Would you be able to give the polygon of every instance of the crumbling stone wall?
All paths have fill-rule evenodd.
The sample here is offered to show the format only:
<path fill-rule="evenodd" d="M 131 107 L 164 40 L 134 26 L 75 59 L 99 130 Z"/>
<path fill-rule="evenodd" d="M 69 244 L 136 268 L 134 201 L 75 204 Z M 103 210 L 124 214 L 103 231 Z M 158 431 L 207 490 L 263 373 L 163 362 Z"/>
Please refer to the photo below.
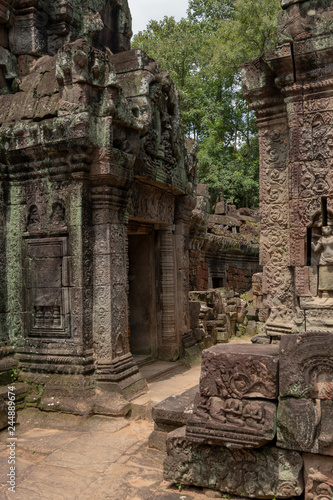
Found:
<path fill-rule="evenodd" d="M 237 211 L 235 206 L 220 202 L 216 205 L 215 214 L 210 214 L 210 199 L 208 186 L 198 183 L 197 192 L 197 204 L 192 214 L 190 232 L 190 284 L 191 290 L 205 290 L 211 288 L 227 287 L 238 293 L 244 293 L 252 287 L 252 275 L 263 270 L 259 264 L 258 231 L 258 217 L 253 216 L 253 211 L 249 209 L 241 209 Z M 242 213 L 246 211 L 247 215 Z"/>
<path fill-rule="evenodd" d="M 230 344 L 218 345 L 203 351 L 199 391 L 194 400 L 194 408 L 187 418 L 187 425 L 170 433 L 167 440 L 167 456 L 164 466 L 165 478 L 181 484 L 189 484 L 216 489 L 226 494 L 239 495 L 250 498 L 288 498 L 293 497 L 311 499 L 332 498 L 333 487 L 332 379 L 332 334 L 310 332 L 302 335 L 284 336 L 279 345 L 242 345 Z"/>

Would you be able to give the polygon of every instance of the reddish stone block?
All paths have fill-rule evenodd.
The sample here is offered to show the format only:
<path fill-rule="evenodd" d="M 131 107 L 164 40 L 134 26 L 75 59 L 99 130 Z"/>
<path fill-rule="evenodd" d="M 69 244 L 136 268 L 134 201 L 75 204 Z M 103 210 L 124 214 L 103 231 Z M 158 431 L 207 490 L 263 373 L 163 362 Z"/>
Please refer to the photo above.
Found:
<path fill-rule="evenodd" d="M 279 402 L 277 417 L 277 446 L 284 448 L 333 456 L 333 422 L 332 418 L 333 410 L 333 401 L 329 401 L 305 399 L 288 398 Z"/>
<path fill-rule="evenodd" d="M 327 332 L 313 333 L 299 335 L 285 336 L 281 339 L 280 348 L 280 373 L 279 378 L 280 396 L 283 397 L 326 399 L 333 399 L 333 335 Z"/>
<path fill-rule="evenodd" d="M 259 345 L 242 344 L 234 345 L 230 344 L 228 345 L 217 345 L 203 352 L 200 385 L 200 395 L 208 397 L 233 398 L 255 398 L 276 399 L 278 392 L 278 354 L 279 350 L 278 346 L 272 345 Z"/>
<path fill-rule="evenodd" d="M 227 448 L 223 446 L 211 446 L 194 443 L 185 436 L 185 427 L 169 433 L 167 441 L 167 450 L 168 456 L 164 463 L 164 479 L 178 483 L 195 485 L 201 487 L 208 487 L 226 493 L 258 499 L 279 498 L 289 498 L 293 496 L 299 496 L 303 490 L 303 482 L 302 473 L 303 461 L 301 455 L 294 451 L 284 450 L 269 446 L 265 446 L 257 450 L 236 450 Z"/>
<path fill-rule="evenodd" d="M 305 500 L 331 500 L 333 497 L 333 458 L 311 454 L 303 453 L 304 463 L 305 495 Z"/>
<path fill-rule="evenodd" d="M 216 397 L 203 397 L 198 394 L 196 398 L 193 414 L 190 417 L 186 429 L 186 436 L 193 441 L 205 444 L 220 445 L 230 448 L 255 448 L 260 447 L 274 439 L 276 430 L 275 420 L 276 410 L 276 404 L 271 402 L 253 399 L 242 399 L 230 398 L 224 399 Z"/>

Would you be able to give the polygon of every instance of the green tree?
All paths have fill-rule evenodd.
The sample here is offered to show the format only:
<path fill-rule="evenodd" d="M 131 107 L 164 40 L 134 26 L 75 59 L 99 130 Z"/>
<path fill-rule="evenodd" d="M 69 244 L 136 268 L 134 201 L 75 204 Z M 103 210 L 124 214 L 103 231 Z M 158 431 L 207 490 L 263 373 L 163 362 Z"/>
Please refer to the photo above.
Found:
<path fill-rule="evenodd" d="M 151 21 L 145 30 L 134 37 L 133 46 L 141 48 L 160 62 L 162 67 L 168 71 L 174 80 L 179 90 L 183 119 L 186 133 L 198 140 L 199 146 L 198 154 L 199 162 L 198 175 L 199 181 L 207 183 L 216 198 L 223 191 L 226 201 L 239 205 L 258 206 L 258 142 L 254 116 L 241 93 L 240 65 L 244 62 L 261 56 L 266 49 L 274 47 L 276 36 L 277 13 L 280 8 L 280 0 L 190 0 L 186 18 L 178 22 L 172 17 L 165 17 L 161 22 Z"/>

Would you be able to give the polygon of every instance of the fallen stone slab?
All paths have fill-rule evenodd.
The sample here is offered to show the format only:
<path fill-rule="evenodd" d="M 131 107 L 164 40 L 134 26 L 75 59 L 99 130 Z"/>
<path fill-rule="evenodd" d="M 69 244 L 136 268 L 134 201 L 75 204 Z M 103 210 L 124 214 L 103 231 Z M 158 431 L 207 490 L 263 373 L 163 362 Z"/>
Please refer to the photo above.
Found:
<path fill-rule="evenodd" d="M 197 385 L 179 395 L 174 395 L 155 405 L 152 410 L 152 416 L 155 423 L 159 425 L 160 424 L 167 425 L 176 428 L 180 427 L 186 424 L 188 417 L 193 413 L 194 400 L 195 396 L 198 391 L 198 385 Z"/>
<path fill-rule="evenodd" d="M 210 446 L 194 443 L 185 436 L 185 428 L 180 428 L 170 433 L 167 440 L 167 450 L 168 456 L 164 463 L 164 478 L 180 484 L 188 485 L 188 484 L 217 490 L 229 494 L 239 495 L 257 499 L 280 498 L 289 498 L 293 496 L 299 496 L 303 491 L 303 478 L 302 474 L 303 460 L 301 454 L 295 451 L 283 450 L 273 446 L 266 446 L 258 450 L 234 450 L 219 446 Z"/>
<path fill-rule="evenodd" d="M 161 451 L 166 451 L 166 439 L 169 432 L 185 425 L 193 411 L 194 402 L 195 396 L 198 391 L 198 384 L 179 395 L 174 395 L 155 405 L 152 409 L 152 416 L 155 423 L 154 429 L 149 438 L 148 447 L 159 449 Z"/>

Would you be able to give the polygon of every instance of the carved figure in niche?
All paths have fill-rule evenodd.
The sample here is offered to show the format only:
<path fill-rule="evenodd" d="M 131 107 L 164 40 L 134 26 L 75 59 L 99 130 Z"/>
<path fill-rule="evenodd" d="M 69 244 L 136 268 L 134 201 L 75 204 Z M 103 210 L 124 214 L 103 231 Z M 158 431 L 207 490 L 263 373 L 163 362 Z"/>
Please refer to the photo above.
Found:
<path fill-rule="evenodd" d="M 333 241 L 332 226 L 322 226 L 322 235 L 319 239 L 317 243 L 312 242 L 311 245 L 312 250 L 316 253 L 320 252 L 319 267 L 319 282 L 318 289 L 321 297 L 326 298 L 330 296 L 330 294 L 333 290 Z"/>
<path fill-rule="evenodd" d="M 211 398 L 207 400 L 201 397 L 196 407 L 196 414 L 201 417 L 202 417 L 207 420 L 209 414 L 211 410 L 210 408 L 213 398 Z M 220 417 L 220 407 L 216 408 L 216 405 L 214 400 L 213 403 L 213 407 L 214 405 L 213 411 L 214 415 L 217 415 L 216 419 Z M 214 398 L 219 404 L 221 400 L 218 398 Z M 225 422 L 225 418 L 223 418 L 222 422 Z"/>
<path fill-rule="evenodd" d="M 60 202 L 57 202 L 52 205 L 51 225 L 64 225 L 65 219 L 65 210 L 63 206 Z"/>
<path fill-rule="evenodd" d="M 200 404 L 202 408 L 209 408 L 209 412 L 211 417 L 224 423 L 226 422 L 226 419 L 224 415 L 224 401 L 217 397 L 211 397 L 208 401 L 207 405 Z"/>
<path fill-rule="evenodd" d="M 333 397 L 333 374 L 325 371 L 319 371 L 312 376 L 313 388 L 313 394 L 319 399 L 329 399 Z"/>
<path fill-rule="evenodd" d="M 27 221 L 27 225 L 28 229 L 37 227 L 40 223 L 40 218 L 38 208 L 36 205 L 32 205 L 29 210 L 28 220 Z"/>

